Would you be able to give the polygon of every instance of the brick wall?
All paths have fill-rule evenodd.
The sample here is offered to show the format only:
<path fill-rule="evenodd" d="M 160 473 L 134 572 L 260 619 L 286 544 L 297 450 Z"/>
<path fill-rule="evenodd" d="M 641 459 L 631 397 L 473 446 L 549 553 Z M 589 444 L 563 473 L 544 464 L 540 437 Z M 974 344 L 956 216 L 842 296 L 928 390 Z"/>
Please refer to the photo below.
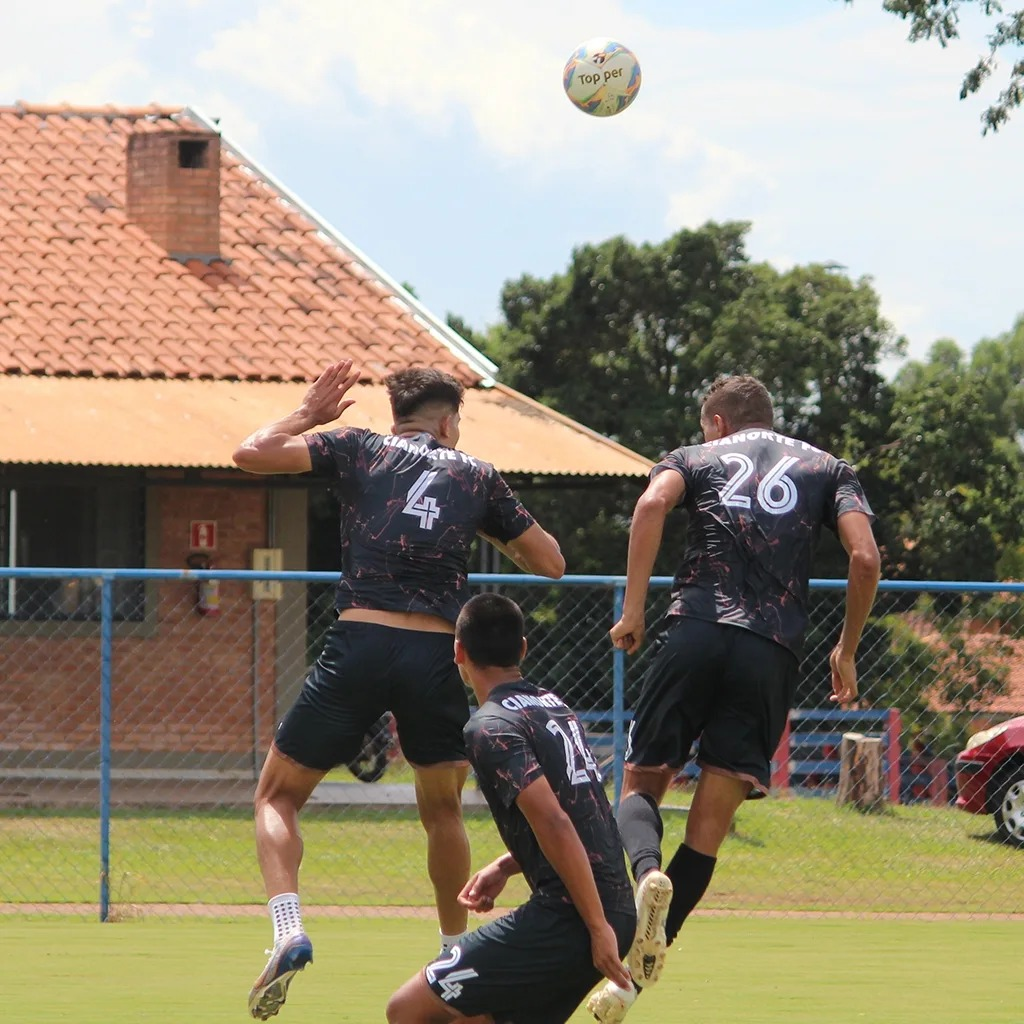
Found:
<path fill-rule="evenodd" d="M 219 256 L 220 162 L 219 138 L 212 134 L 173 132 L 145 132 L 130 136 L 127 151 L 127 217 L 172 256 L 210 259 Z"/>
<path fill-rule="evenodd" d="M 255 720 L 261 725 L 254 740 L 261 757 L 270 741 L 275 723 L 275 604 L 252 601 L 250 583 L 220 582 L 220 613 L 210 617 L 196 612 L 197 583 L 169 581 L 151 585 L 145 622 L 118 624 L 113 646 L 113 762 L 141 767 L 189 766 L 179 755 L 188 754 L 195 765 L 234 767 L 253 751 Z M 74 760 L 57 756 L 62 752 L 95 752 L 99 743 L 100 650 L 97 625 L 84 626 L 85 635 L 60 635 L 84 629 L 82 624 L 23 623 L 17 628 L 24 636 L 0 636 L 0 710 L 5 722 L 0 751 L 34 751 L 34 767 L 58 767 Z M 191 487 L 151 486 L 147 499 L 157 512 L 151 516 L 153 567 L 181 568 L 188 553 L 189 521 L 210 518 L 218 522 L 218 549 L 212 558 L 216 568 L 249 568 L 252 549 L 267 544 L 267 495 L 263 488 Z M 254 710 L 254 683 L 259 705 Z M 8 753 L 5 764 L 17 763 Z"/>

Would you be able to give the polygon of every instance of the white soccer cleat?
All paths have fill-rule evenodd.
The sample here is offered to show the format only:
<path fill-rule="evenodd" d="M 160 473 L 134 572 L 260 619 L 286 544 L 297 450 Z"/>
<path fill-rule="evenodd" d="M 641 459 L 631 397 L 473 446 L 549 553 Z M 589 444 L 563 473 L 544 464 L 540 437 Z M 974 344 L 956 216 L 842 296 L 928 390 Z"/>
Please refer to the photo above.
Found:
<path fill-rule="evenodd" d="M 606 981 L 604 985 L 590 997 L 587 1003 L 587 1009 L 600 1024 L 620 1024 L 635 1001 L 636 997 L 636 990 L 632 985 L 627 989 L 619 986 L 611 981 Z"/>
<path fill-rule="evenodd" d="M 667 950 L 665 923 L 673 892 L 672 881 L 660 870 L 653 870 L 645 874 L 639 885 L 636 896 L 637 918 L 637 929 L 633 943 L 628 953 L 626 962 L 636 986 L 642 989 L 657 982 L 663 969 Z"/>

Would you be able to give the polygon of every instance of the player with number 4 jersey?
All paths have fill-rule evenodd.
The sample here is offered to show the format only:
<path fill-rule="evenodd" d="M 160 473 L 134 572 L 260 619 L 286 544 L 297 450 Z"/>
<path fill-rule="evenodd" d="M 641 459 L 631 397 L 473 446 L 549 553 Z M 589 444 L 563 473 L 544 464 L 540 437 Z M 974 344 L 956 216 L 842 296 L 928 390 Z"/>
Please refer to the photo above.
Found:
<path fill-rule="evenodd" d="M 386 711 L 393 712 L 403 753 L 416 772 L 416 798 L 428 845 L 428 870 L 434 890 L 443 951 L 453 946 L 466 929 L 467 910 L 457 899 L 469 875 L 469 848 L 461 814 L 461 792 L 469 769 L 463 731 L 469 716 L 468 698 L 453 660 L 452 638 L 459 611 L 469 598 L 467 576 L 470 548 L 479 534 L 501 549 L 526 571 L 558 578 L 565 568 L 557 542 L 534 521 L 493 466 L 458 450 L 463 386 L 451 375 L 432 369 L 399 370 L 385 379 L 394 418 L 391 434 L 382 435 L 360 427 L 313 430 L 336 420 L 355 401 L 347 396 L 360 377 L 349 359 L 327 367 L 309 389 L 298 411 L 253 433 L 234 453 L 237 466 L 255 474 L 310 473 L 331 480 L 340 503 L 342 564 L 336 599 L 338 615 L 295 703 L 278 726 L 255 795 L 257 851 L 274 929 L 274 950 L 249 995 L 249 1013 L 262 1020 L 279 1012 L 292 976 L 312 960 L 312 949 L 302 924 L 298 898 L 298 874 L 302 851 L 298 813 L 327 771 L 354 759 L 369 728 Z"/>
<path fill-rule="evenodd" d="M 642 686 L 630 728 L 619 823 L 637 885 L 638 929 L 627 961 L 638 990 L 657 982 L 670 944 L 709 886 L 720 846 L 742 801 L 769 791 L 772 758 L 785 727 L 794 696 L 804 636 L 812 556 L 823 526 L 837 533 L 850 558 L 845 622 L 831 657 L 833 700 L 844 705 L 857 696 L 855 653 L 874 598 L 879 574 L 879 555 L 871 529 L 872 512 L 852 466 L 820 449 L 773 430 L 774 411 L 766 388 L 752 376 L 717 379 L 705 396 L 700 417 L 705 443 L 675 449 L 653 468 L 649 486 L 637 503 L 631 526 L 622 616 L 609 633 L 615 646 L 633 655 L 645 640 L 645 598 L 668 512 L 682 506 L 688 518 L 685 553 L 673 583 L 670 607 Z M 685 840 L 662 873 L 660 803 L 674 774 L 688 761 L 694 741 L 701 772 L 686 823 Z M 601 1024 L 617 1024 L 628 1010 L 612 987 L 606 987 L 587 1004 Z"/>

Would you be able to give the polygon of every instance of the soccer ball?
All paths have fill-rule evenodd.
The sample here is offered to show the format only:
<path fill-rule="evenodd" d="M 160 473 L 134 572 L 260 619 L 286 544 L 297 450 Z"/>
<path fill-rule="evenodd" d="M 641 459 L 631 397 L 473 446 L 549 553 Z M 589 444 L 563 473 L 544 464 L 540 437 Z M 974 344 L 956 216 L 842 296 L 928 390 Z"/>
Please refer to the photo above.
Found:
<path fill-rule="evenodd" d="M 624 111 L 635 99 L 641 83 L 640 66 L 633 52 L 620 43 L 607 39 L 597 38 L 588 41 L 574 51 L 565 65 L 563 76 L 563 86 L 570 101 L 579 109 L 594 116 L 607 117 Z"/>

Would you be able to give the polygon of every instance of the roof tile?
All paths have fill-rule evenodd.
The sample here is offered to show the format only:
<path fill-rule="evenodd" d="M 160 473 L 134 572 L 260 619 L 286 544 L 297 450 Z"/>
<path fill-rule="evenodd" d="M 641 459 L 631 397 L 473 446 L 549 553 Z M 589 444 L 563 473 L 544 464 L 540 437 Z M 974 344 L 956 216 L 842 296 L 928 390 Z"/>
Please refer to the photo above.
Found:
<path fill-rule="evenodd" d="M 116 376 L 185 375 L 204 378 L 299 379 L 316 375 L 325 359 L 351 354 L 371 381 L 412 360 L 444 368 L 469 384 L 479 382 L 479 375 L 424 324 L 407 313 L 387 285 L 330 239 L 324 229 L 244 164 L 225 139 L 221 144 L 221 261 L 175 261 L 139 226 L 128 221 L 125 209 L 127 145 L 132 134 L 206 130 L 180 110 L 155 106 L 128 108 L 21 104 L 0 108 L 0 176 L 10 199 L 0 213 L 0 372 Z"/>

